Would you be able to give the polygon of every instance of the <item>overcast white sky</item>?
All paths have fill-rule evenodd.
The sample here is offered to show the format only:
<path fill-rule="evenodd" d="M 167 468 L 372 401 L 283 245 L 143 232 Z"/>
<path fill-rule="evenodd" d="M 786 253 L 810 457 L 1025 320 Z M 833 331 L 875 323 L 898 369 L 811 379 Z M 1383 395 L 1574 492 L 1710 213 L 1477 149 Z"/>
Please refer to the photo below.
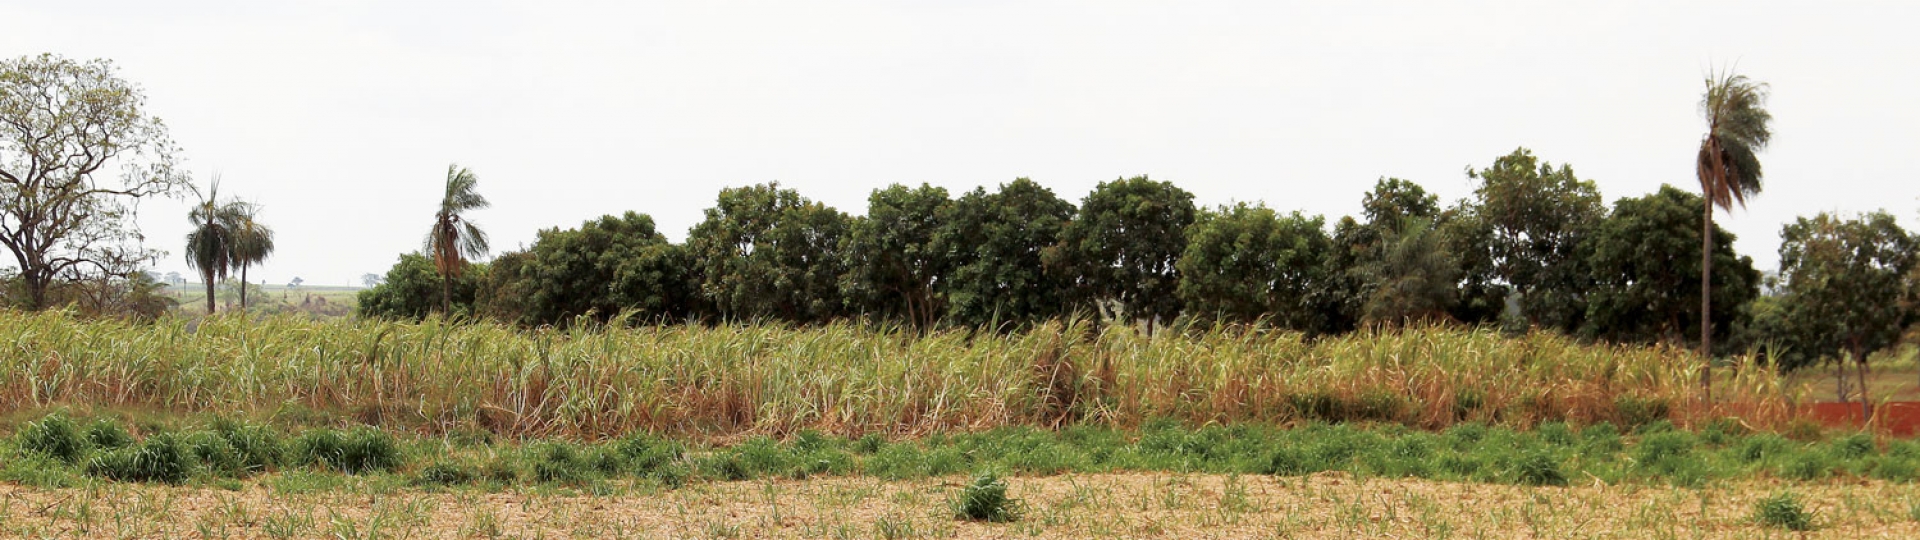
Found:
<path fill-rule="evenodd" d="M 1767 188 L 1746 210 L 1719 217 L 1764 271 L 1775 267 L 1779 227 L 1797 215 L 1887 209 L 1911 227 L 1919 216 L 1920 70 L 1920 3 L 1351 2 L 1059 3 L 1015 2 L 772 3 L 350 2 L 0 2 L 0 54 L 109 58 L 148 95 L 148 113 L 164 118 L 197 179 L 223 174 L 223 192 L 259 202 L 278 235 L 278 253 L 250 276 L 276 283 L 351 284 L 420 246 L 451 161 L 473 169 L 493 207 L 472 216 L 493 236 L 496 252 L 532 243 L 536 231 L 631 209 L 651 214 L 667 236 L 680 241 L 721 188 L 775 180 L 849 213 L 864 213 L 867 193 L 890 183 L 933 183 L 957 192 L 1029 176 L 1076 203 L 1096 182 L 1143 173 L 1177 183 L 1207 206 L 1241 200 L 1330 217 L 1357 213 L 1359 196 L 1383 175 L 1415 180 L 1452 202 L 1471 191 L 1463 172 L 1522 146 L 1597 183 L 1608 201 L 1653 191 L 1663 182 L 1697 190 L 1692 161 L 1703 127 L 1696 105 L 1709 68 L 1736 62 L 1740 72 L 1772 85 L 1775 140 L 1763 157 Z M 140 222 L 152 246 L 171 252 L 157 269 L 183 272 L 184 202 L 144 203 Z"/>

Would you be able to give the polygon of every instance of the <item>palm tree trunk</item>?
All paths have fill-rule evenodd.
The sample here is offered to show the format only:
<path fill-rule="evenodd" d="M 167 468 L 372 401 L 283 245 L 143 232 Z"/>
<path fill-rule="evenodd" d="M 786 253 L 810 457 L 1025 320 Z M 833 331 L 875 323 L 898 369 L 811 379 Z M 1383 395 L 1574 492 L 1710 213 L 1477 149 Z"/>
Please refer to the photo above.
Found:
<path fill-rule="evenodd" d="M 247 288 L 248 284 L 247 277 L 247 265 L 241 264 L 240 295 L 240 311 L 244 314 L 247 308 Z"/>
<path fill-rule="evenodd" d="M 214 277 L 209 272 L 202 275 L 205 282 L 207 291 L 207 311 L 208 315 L 214 314 L 216 310 L 215 291 Z"/>
<path fill-rule="evenodd" d="M 443 274 L 442 301 L 442 310 L 443 316 L 451 317 L 450 305 L 451 285 L 451 274 Z"/>
<path fill-rule="evenodd" d="M 1701 287 L 1701 325 L 1700 352 L 1705 361 L 1702 368 L 1701 383 L 1705 398 L 1710 404 L 1712 400 L 1712 384 L 1711 311 L 1710 281 L 1711 269 L 1712 237 L 1713 227 L 1711 218 L 1713 206 L 1711 194 L 1703 193 L 1704 208 L 1703 217 L 1703 241 Z"/>

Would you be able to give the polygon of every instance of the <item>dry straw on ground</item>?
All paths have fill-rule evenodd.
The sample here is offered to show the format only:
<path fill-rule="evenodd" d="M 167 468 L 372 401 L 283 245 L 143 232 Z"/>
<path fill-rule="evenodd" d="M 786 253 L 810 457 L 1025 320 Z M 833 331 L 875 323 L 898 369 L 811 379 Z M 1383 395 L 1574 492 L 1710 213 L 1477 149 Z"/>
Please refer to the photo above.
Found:
<path fill-rule="evenodd" d="M 1011 495 L 1023 500 L 1021 519 L 1008 525 L 957 521 L 945 502 L 966 480 L 959 477 L 888 483 L 863 477 L 703 484 L 679 490 L 600 496 L 552 493 L 450 494 L 349 487 L 309 493 L 275 493 L 266 482 L 232 492 L 206 488 L 110 484 L 88 489 L 39 490 L 0 485 L 0 537 L 113 538 L 538 538 L 1305 538 L 1332 537 L 1427 538 L 1720 538 L 1799 537 L 1758 524 L 1749 517 L 1755 502 L 1780 487 L 1762 482 L 1740 482 L 1700 489 L 1585 484 L 1562 489 L 1378 479 L 1360 480 L 1338 473 L 1289 478 L 1155 473 L 1013 477 Z M 1920 538 L 1920 488 L 1910 485 L 1851 481 L 1793 486 L 1815 515 L 1813 538 Z"/>

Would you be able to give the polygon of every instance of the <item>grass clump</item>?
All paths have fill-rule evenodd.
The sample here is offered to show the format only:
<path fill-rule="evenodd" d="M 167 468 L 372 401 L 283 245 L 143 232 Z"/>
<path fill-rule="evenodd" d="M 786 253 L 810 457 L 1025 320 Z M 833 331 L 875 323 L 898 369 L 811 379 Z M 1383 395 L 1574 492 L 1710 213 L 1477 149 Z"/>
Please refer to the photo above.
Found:
<path fill-rule="evenodd" d="M 119 423 L 107 418 L 101 418 L 90 424 L 86 431 L 86 439 L 93 447 L 105 449 L 117 449 L 132 445 L 136 442 L 132 435 Z"/>
<path fill-rule="evenodd" d="M 1533 486 L 1567 486 L 1568 478 L 1561 465 L 1561 461 L 1545 450 L 1526 451 L 1515 463 L 1513 473 L 1516 482 L 1522 485 Z"/>
<path fill-rule="evenodd" d="M 403 464 L 403 457 L 397 442 L 391 435 L 377 429 L 362 426 L 345 433 L 331 429 L 317 429 L 306 432 L 293 442 L 293 463 L 297 465 L 314 465 L 350 474 L 389 471 Z"/>
<path fill-rule="evenodd" d="M 87 462 L 86 470 L 89 475 L 120 481 L 155 482 L 178 484 L 188 479 L 195 470 L 196 460 L 190 447 L 180 436 L 170 433 L 163 433 L 150 437 L 139 444 L 112 450 L 97 455 Z"/>
<path fill-rule="evenodd" d="M 23 451 L 56 459 L 69 464 L 79 464 L 91 449 L 91 443 L 76 424 L 65 415 L 57 413 L 27 424 L 18 434 L 18 445 Z"/>
<path fill-rule="evenodd" d="M 1780 492 L 1756 502 L 1751 518 L 1762 525 L 1800 532 L 1810 531 L 1815 528 L 1814 517 L 1791 492 Z"/>
<path fill-rule="evenodd" d="M 956 519 L 1002 523 L 1016 521 L 1019 517 L 1019 500 L 1007 497 L 1008 485 L 991 471 L 977 475 L 953 500 L 951 504 Z"/>

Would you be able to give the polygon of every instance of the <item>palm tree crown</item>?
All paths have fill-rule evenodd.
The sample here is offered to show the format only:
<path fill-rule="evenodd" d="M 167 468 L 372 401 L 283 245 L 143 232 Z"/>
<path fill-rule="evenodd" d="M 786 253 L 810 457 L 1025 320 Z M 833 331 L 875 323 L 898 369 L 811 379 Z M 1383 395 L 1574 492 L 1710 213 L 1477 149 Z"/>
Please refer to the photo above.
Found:
<path fill-rule="evenodd" d="M 1701 100 L 1700 109 L 1708 124 L 1708 133 L 1703 137 L 1697 160 L 1697 175 L 1709 204 L 1730 211 L 1735 203 L 1744 207 L 1747 198 L 1758 194 L 1762 188 L 1762 170 L 1756 154 L 1768 144 L 1771 135 L 1768 125 L 1772 115 L 1764 109 L 1768 94 L 1767 84 L 1754 82 L 1744 76 L 1727 73 L 1707 80 L 1707 89 Z"/>
<path fill-rule="evenodd" d="M 445 191 L 436 216 L 436 221 L 426 239 L 425 248 L 443 279 L 443 312 L 450 312 L 451 280 L 461 274 L 468 259 L 484 257 L 489 249 L 486 234 L 462 214 L 469 211 L 487 208 L 491 204 L 476 191 L 477 177 L 470 171 L 457 165 L 449 165 L 446 180 Z"/>
<path fill-rule="evenodd" d="M 229 249 L 233 265 L 239 267 L 241 284 L 240 295 L 240 307 L 244 311 L 247 305 L 247 270 L 249 266 L 261 263 L 272 254 L 275 248 L 273 231 L 256 219 L 259 207 L 255 204 L 235 202 L 239 210 L 233 214 L 229 232 L 231 241 Z"/>
<path fill-rule="evenodd" d="M 226 277 L 230 269 L 236 267 L 233 250 L 235 225 L 249 212 L 245 203 L 234 201 L 220 202 L 217 197 L 218 179 L 216 175 L 206 196 L 190 209 L 188 218 L 193 227 L 187 237 L 187 261 L 189 268 L 199 270 L 207 290 L 208 315 L 216 311 L 215 291 L 215 281 Z"/>

